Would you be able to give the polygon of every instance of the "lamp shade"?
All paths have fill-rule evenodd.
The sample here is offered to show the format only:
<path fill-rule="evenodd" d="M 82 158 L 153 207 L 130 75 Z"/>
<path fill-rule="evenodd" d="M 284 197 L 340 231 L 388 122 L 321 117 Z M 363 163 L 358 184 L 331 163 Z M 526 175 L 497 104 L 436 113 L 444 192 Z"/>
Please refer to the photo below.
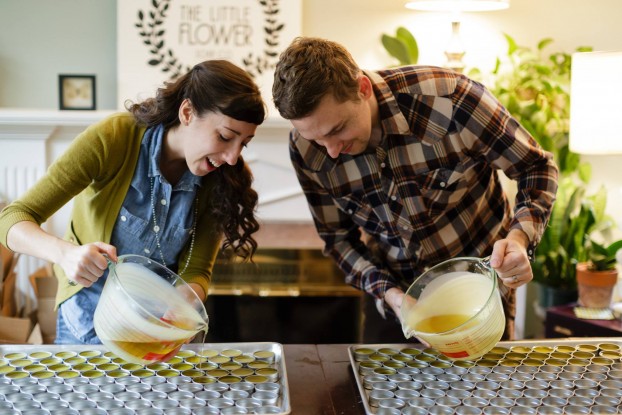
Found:
<path fill-rule="evenodd" d="M 620 101 L 622 94 L 622 50 L 613 52 L 577 52 L 572 55 L 569 144 L 571 151 L 584 154 L 607 154 L 622 153 L 622 133 L 617 124 L 622 116 Z"/>
<path fill-rule="evenodd" d="M 406 8 L 425 11 L 450 12 L 474 12 L 500 10 L 509 8 L 509 0 L 410 0 L 405 5 Z"/>

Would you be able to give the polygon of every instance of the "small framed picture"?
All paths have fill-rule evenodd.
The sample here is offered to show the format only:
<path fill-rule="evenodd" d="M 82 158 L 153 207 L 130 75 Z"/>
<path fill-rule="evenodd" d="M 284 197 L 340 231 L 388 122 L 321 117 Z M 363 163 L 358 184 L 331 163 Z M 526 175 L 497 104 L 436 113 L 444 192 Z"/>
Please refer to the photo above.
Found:
<path fill-rule="evenodd" d="M 96 110 L 96 79 L 95 75 L 85 75 L 59 74 L 59 106 L 61 110 Z"/>

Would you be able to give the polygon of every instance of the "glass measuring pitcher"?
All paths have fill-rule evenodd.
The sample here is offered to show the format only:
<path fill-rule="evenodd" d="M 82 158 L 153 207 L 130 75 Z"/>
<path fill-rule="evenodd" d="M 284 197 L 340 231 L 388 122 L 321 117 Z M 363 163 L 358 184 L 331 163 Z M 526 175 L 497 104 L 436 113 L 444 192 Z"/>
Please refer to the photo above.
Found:
<path fill-rule="evenodd" d="M 155 261 L 139 255 L 121 255 L 116 263 L 109 262 L 109 273 L 94 315 L 94 327 L 99 338 L 110 351 L 130 362 L 145 364 L 167 360 L 174 356 L 182 345 L 191 339 L 200 331 L 207 331 L 208 317 L 204 305 L 194 291 L 176 274 Z"/>
<path fill-rule="evenodd" d="M 402 328 L 406 338 L 417 337 L 448 357 L 455 360 L 475 359 L 482 356 L 495 346 L 502 336 L 505 328 L 505 318 L 498 286 L 497 274 L 486 259 L 462 257 L 443 262 L 431 268 L 416 278 L 407 291 L 401 307 Z"/>

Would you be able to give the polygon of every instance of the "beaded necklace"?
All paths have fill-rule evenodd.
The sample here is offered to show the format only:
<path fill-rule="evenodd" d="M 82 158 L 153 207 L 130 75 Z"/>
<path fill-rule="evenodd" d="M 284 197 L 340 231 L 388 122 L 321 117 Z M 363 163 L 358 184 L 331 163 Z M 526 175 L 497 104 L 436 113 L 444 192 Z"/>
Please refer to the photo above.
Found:
<path fill-rule="evenodd" d="M 157 248 L 161 259 L 162 265 L 166 266 L 166 265 L 161 247 L 159 235 L 160 228 L 157 222 L 156 215 L 155 205 L 154 186 L 155 177 L 152 177 L 150 182 L 151 192 L 151 204 L 154 227 L 153 229 L 155 234 Z M 195 242 L 196 228 L 198 217 L 198 191 L 194 200 L 194 214 L 193 223 L 191 231 L 191 239 L 189 251 L 185 265 L 182 271 L 177 275 L 181 276 L 186 270 L 189 264 L 192 254 Z"/>

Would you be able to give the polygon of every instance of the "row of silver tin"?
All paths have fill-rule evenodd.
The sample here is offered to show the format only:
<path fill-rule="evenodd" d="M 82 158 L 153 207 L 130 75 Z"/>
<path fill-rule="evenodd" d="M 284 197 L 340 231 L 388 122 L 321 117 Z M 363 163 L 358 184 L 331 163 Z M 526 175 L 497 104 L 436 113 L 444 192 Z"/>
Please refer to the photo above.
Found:
<path fill-rule="evenodd" d="M 368 414 L 545 414 L 622 413 L 622 362 L 611 353 L 619 353 L 622 349 L 618 344 L 608 342 L 605 348 L 609 354 L 604 356 L 599 353 L 603 350 L 597 344 L 583 344 L 584 350 L 578 350 L 576 346 L 572 346 L 581 364 L 574 361 L 560 364 L 559 354 L 552 366 L 546 363 L 556 351 L 556 347 L 546 346 L 548 353 L 540 353 L 527 346 L 521 346 L 522 360 L 512 355 L 513 361 L 504 360 L 513 349 L 497 347 L 505 353 L 497 353 L 498 360 L 494 363 L 494 354 L 486 355 L 484 365 L 479 365 L 484 358 L 470 362 L 453 362 L 431 349 L 416 349 L 409 345 L 403 345 L 406 354 L 394 345 L 354 346 L 350 347 L 350 355 L 359 388 L 366 399 L 365 406 Z M 570 351 L 571 347 L 566 341 L 563 349 L 570 359 L 576 359 Z M 540 365 L 534 365 L 533 355 L 540 360 Z"/>
<path fill-rule="evenodd" d="M 141 379 L 129 376 L 122 378 L 105 378 L 89 379 L 83 378 L 61 379 L 56 378 L 40 379 L 24 378 L 11 380 L 7 379 L 0 379 L 0 413 L 34 413 L 64 413 L 72 410 L 83 411 L 91 409 L 105 410 L 111 413 L 118 409 L 128 409 L 138 413 L 183 413 L 189 410 L 193 413 L 202 408 L 201 413 L 219 413 L 211 409 L 226 413 L 282 413 L 281 409 L 277 406 L 281 387 L 279 383 L 268 382 L 254 385 L 247 382 L 228 384 L 218 382 L 203 385 L 195 383 L 188 377 L 178 377 L 167 379 L 160 377 Z M 127 410 L 117 412 L 128 413 Z M 96 413 L 100 411 L 86 411 Z"/>
<path fill-rule="evenodd" d="M 39 372 L 28 372 L 24 365 L 28 359 L 35 365 L 65 353 L 77 358 L 86 357 L 86 362 L 68 361 L 72 371 L 79 365 L 98 358 L 97 353 L 87 356 L 92 350 L 51 346 L 44 348 L 26 346 L 22 349 L 0 346 L 0 369 L 11 365 L 16 369 L 0 373 L 0 413 L 21 415 L 58 414 L 129 414 L 137 415 L 180 414 L 289 414 L 289 398 L 281 345 L 274 343 L 221 344 L 225 347 L 241 345 L 242 350 L 226 348 L 232 364 L 236 357 L 244 358 L 252 354 L 252 361 L 264 363 L 265 376 L 256 376 L 256 371 L 249 377 L 231 375 L 232 370 L 223 370 L 224 376 L 204 376 L 200 377 L 183 375 L 181 370 L 173 371 L 178 366 L 188 366 L 183 363 L 194 361 L 193 368 L 220 358 L 225 362 L 227 356 L 216 355 L 209 358 L 199 355 L 207 349 L 199 345 L 187 345 L 176 358 L 177 362 L 154 365 L 175 374 L 163 377 L 149 367 L 132 368 L 120 359 L 107 353 L 111 362 L 119 362 L 119 368 L 92 376 L 88 370 L 80 370 L 75 377 L 62 377 L 64 370 L 42 378 L 35 377 Z M 16 372 L 24 372 L 27 376 L 12 378 Z M 256 382 L 245 381 L 246 378 L 257 378 Z M 104 348 L 98 350 L 104 358 Z M 218 350 L 206 350 L 211 353 Z"/>

